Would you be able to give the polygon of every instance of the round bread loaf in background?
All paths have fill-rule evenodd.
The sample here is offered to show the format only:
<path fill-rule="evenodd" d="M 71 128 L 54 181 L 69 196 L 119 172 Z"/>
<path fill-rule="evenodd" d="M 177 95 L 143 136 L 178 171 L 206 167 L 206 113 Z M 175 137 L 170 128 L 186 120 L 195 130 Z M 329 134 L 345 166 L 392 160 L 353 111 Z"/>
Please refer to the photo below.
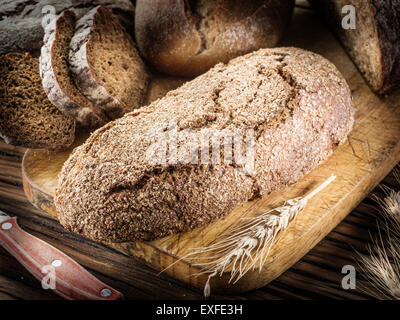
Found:
<path fill-rule="evenodd" d="M 256 0 L 252 1 L 230 0 L 136 0 L 135 33 L 140 52 L 152 65 L 160 71 L 174 75 L 193 77 L 205 72 L 219 62 L 227 62 L 233 58 L 256 50 L 260 48 L 268 48 L 276 46 L 284 32 L 293 12 L 294 0 Z"/>

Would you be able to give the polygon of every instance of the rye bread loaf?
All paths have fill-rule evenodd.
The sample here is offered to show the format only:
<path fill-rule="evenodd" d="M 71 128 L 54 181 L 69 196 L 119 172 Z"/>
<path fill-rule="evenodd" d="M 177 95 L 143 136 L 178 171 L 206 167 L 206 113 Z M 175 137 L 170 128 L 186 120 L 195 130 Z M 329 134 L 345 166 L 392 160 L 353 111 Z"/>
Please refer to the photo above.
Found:
<path fill-rule="evenodd" d="M 149 240 L 192 229 L 211 222 L 229 213 L 237 206 L 254 197 L 266 194 L 295 182 L 326 159 L 338 145 L 344 142 L 353 124 L 353 107 L 351 93 L 345 80 L 333 64 L 317 54 L 295 48 L 262 49 L 262 50 L 234 59 L 227 64 L 219 64 L 207 72 L 152 103 L 98 129 L 82 146 L 78 147 L 63 166 L 55 196 L 55 203 L 61 224 L 67 229 L 96 240 L 117 242 L 137 239 Z M 229 160 L 229 149 L 221 148 L 221 161 L 196 161 L 207 147 L 211 150 L 215 144 L 212 138 L 202 146 L 197 137 L 209 134 L 218 140 L 227 131 L 243 133 L 247 138 L 235 143 L 233 153 L 239 153 L 236 148 L 250 150 L 248 161 Z M 246 168 L 254 160 L 253 171 Z M 177 148 L 182 156 L 176 157 Z M 166 146 L 166 136 L 171 140 Z"/>
<path fill-rule="evenodd" d="M 42 12 L 46 5 L 54 8 L 54 14 L 57 15 L 66 9 L 71 9 L 80 17 L 85 14 L 91 9 L 99 5 L 107 5 L 117 16 L 127 29 L 133 32 L 134 10 L 134 6 L 130 0 L 95 0 L 91 1 L 85 0 L 71 0 L 67 1 L 63 0 L 2 0 L 0 7 L 0 54 L 11 52 L 24 52 L 29 51 L 34 52 L 39 51 L 43 43 L 44 29 L 42 22 L 44 25 L 49 21 L 45 16 L 48 11 Z"/>
<path fill-rule="evenodd" d="M 70 42 L 75 32 L 76 15 L 72 11 L 66 10 L 50 23 L 45 29 L 44 44 L 41 49 L 40 64 L 40 73 L 42 80 L 43 87 L 49 99 L 59 110 L 75 119 L 80 126 L 91 127 L 99 127 L 107 122 L 108 118 L 82 94 L 76 86 L 72 75 L 69 68 L 69 48 Z"/>
<path fill-rule="evenodd" d="M 313 6 L 320 12 L 336 34 L 342 43 L 348 53 L 374 91 L 381 94 L 400 86 L 400 0 L 369 0 L 365 1 L 353 0 L 310 0 Z M 342 26 L 342 21 L 345 15 L 342 12 L 342 8 L 346 5 L 351 5 L 355 7 L 356 21 L 356 29 L 344 29 Z"/>
<path fill-rule="evenodd" d="M 81 92 L 110 118 L 114 119 L 141 106 L 146 94 L 148 75 L 144 64 L 136 49 L 133 41 L 109 9 L 102 5 L 91 10 L 77 22 L 75 34 L 70 43 L 70 68 L 75 77 L 77 85 Z"/>
<path fill-rule="evenodd" d="M 160 71 L 174 75 L 191 77 L 201 74 L 220 62 L 226 63 L 233 58 L 253 51 L 262 48 L 274 47 L 281 38 L 291 17 L 294 5 L 294 0 L 256 0 L 252 1 L 230 0 L 196 0 L 192 1 L 182 0 L 137 0 L 135 16 L 135 34 L 140 52 L 147 60 L 151 64 Z"/>
<path fill-rule="evenodd" d="M 73 142 L 75 137 L 75 120 L 62 114 L 47 98 L 43 90 L 39 73 L 38 59 L 32 58 L 29 54 L 9 53 L 0 57 L 0 135 L 7 143 L 28 148 L 39 148 L 58 149 L 70 146 Z"/>

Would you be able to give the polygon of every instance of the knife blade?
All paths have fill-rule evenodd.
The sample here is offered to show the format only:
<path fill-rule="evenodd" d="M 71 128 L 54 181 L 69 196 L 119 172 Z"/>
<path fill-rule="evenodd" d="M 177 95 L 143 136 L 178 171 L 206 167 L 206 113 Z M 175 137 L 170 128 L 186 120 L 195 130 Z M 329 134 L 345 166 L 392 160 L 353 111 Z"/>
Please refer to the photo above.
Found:
<path fill-rule="evenodd" d="M 0 210 L 0 245 L 22 264 L 35 278 L 42 282 L 43 289 L 52 289 L 55 293 L 68 300 L 108 300 L 123 299 L 123 295 L 119 292 L 99 280 L 71 258 L 56 248 L 40 239 L 35 237 L 21 229 L 18 224 L 16 217 L 11 217 L 4 212 Z"/>

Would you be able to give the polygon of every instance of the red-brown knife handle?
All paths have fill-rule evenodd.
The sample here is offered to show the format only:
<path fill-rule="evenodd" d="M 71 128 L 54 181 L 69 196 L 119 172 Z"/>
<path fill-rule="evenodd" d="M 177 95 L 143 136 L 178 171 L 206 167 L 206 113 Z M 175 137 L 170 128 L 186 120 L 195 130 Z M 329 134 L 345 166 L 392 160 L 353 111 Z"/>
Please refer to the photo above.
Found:
<path fill-rule="evenodd" d="M 66 299 L 91 300 L 108 300 L 123 299 L 123 295 L 119 292 L 102 282 L 92 275 L 85 269 L 76 262 L 56 248 L 24 231 L 18 225 L 15 217 L 0 223 L 0 244 L 14 257 L 37 279 L 42 282 L 43 278 L 46 281 L 52 277 L 55 287 L 52 288 L 54 292 Z M 53 273 L 49 276 L 49 271 Z"/>

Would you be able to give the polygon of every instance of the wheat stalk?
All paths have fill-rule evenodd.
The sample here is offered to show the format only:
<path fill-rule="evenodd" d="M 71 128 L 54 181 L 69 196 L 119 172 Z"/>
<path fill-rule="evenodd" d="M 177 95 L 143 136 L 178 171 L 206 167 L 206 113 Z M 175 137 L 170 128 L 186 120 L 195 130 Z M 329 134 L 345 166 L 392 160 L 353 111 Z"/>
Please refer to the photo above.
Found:
<path fill-rule="evenodd" d="M 292 199 L 285 202 L 283 206 L 271 210 L 255 217 L 247 217 L 241 219 L 241 223 L 224 233 L 219 237 L 217 242 L 209 246 L 198 248 L 192 248 L 190 253 L 180 259 L 186 259 L 195 263 L 195 265 L 203 270 L 199 275 L 204 274 L 209 274 L 204 289 L 204 294 L 207 298 L 211 294 L 210 279 L 218 275 L 222 276 L 225 270 L 230 269 L 230 277 L 229 282 L 235 283 L 245 275 L 248 271 L 257 268 L 261 271 L 269 255 L 271 249 L 289 225 L 304 208 L 310 199 L 320 192 L 332 182 L 336 177 L 332 176 L 314 190 L 305 196 Z M 164 271 L 173 265 L 171 265 L 162 271 Z M 202 257 L 205 254 L 209 255 Z"/>
<path fill-rule="evenodd" d="M 400 237 L 400 192 L 393 189 L 385 186 L 380 186 L 384 193 L 384 199 L 381 198 L 374 193 L 373 198 L 380 206 L 383 214 L 383 218 L 387 221 L 391 223 L 391 226 L 389 226 L 390 232 L 394 234 L 398 237 Z M 396 169 L 394 173 L 397 183 L 400 184 L 400 180 L 399 171 Z"/>
<path fill-rule="evenodd" d="M 384 230 L 387 235 L 385 242 L 382 236 L 381 230 L 379 229 L 378 239 L 373 240 L 372 244 L 367 247 L 369 255 L 363 255 L 359 254 L 361 268 L 366 278 L 374 286 L 373 290 L 367 287 L 362 288 L 365 292 L 379 299 L 393 299 L 400 300 L 400 192 L 388 187 L 381 187 L 385 195 L 383 199 L 374 194 L 373 198 L 382 207 L 382 216 L 384 219 Z M 400 172 L 398 167 L 394 171 L 394 175 L 398 184 L 400 185 Z"/>
<path fill-rule="evenodd" d="M 365 286 L 360 287 L 364 292 L 378 299 L 393 299 L 400 300 L 400 239 L 396 237 L 394 239 L 391 235 L 390 228 L 387 224 L 385 228 L 388 233 L 388 238 L 385 242 L 382 237 L 381 231 L 379 231 L 379 235 L 377 239 L 373 240 L 372 245 L 367 246 L 368 255 L 360 255 L 360 262 L 361 270 L 368 281 L 373 285 L 373 289 Z"/>

